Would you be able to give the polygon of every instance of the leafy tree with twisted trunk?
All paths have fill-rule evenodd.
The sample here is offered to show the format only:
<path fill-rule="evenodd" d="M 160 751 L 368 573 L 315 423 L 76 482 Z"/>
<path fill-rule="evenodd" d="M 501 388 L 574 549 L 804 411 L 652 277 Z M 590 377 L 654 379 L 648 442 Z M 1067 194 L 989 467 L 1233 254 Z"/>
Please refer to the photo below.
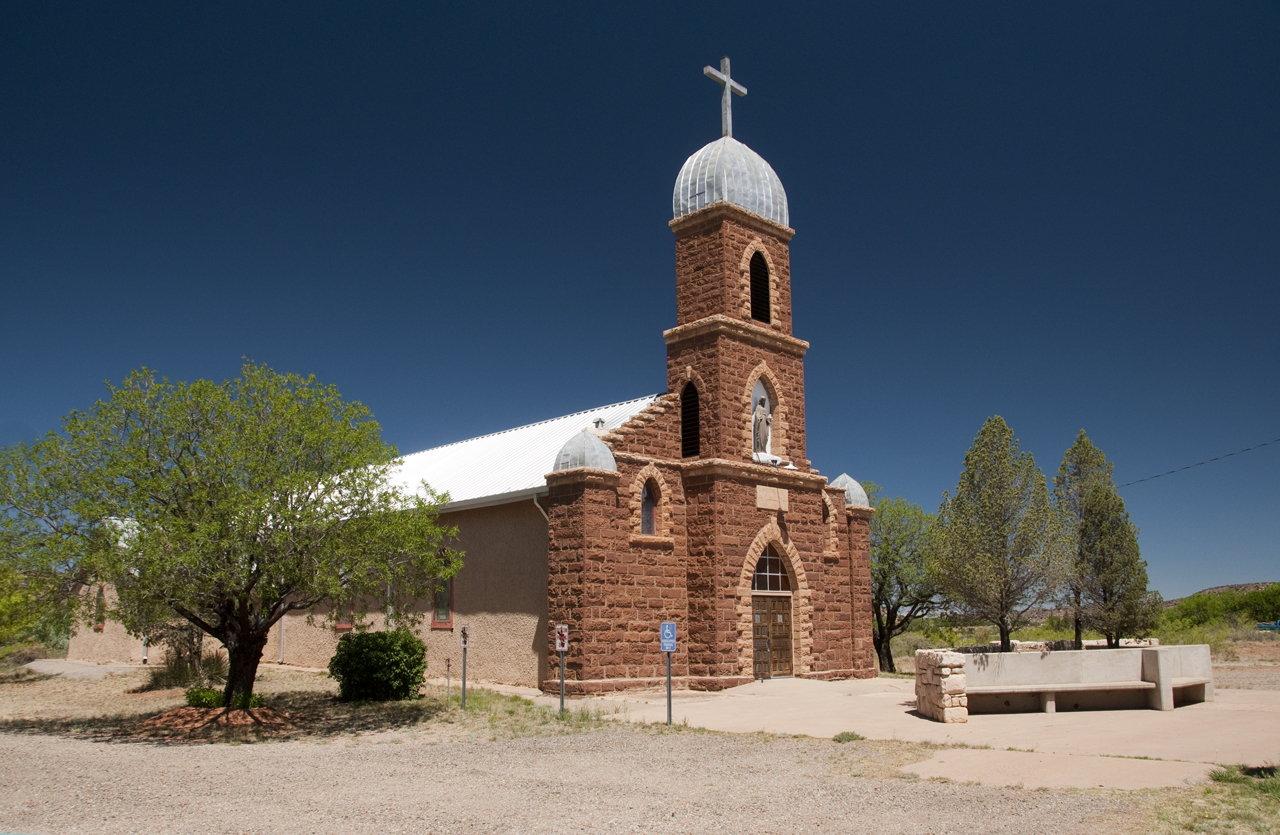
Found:
<path fill-rule="evenodd" d="M 363 404 L 343 401 L 335 387 L 319 385 L 312 376 L 281 375 L 264 366 L 246 363 L 239 379 L 223 382 L 171 383 L 142 368 L 86 413 L 74 412 L 64 419 L 62 431 L 4 459 L 29 465 L 17 477 L 5 472 L 8 533 L 4 544 L 35 565 L 59 559 L 65 576 L 113 584 L 120 600 L 111 614 L 135 635 L 147 636 L 174 619 L 188 622 L 227 646 L 226 705 L 247 704 L 270 628 L 291 610 L 354 612 L 358 619 L 376 605 L 388 613 L 389 622 L 413 626 L 424 616 L 417 605 L 460 569 L 460 555 L 449 547 L 457 531 L 440 523 L 437 509 L 448 497 L 437 496 L 425 485 L 412 491 L 395 483 L 397 451 L 380 440 L 380 428 Z"/>
<path fill-rule="evenodd" d="M 870 522 L 871 586 L 874 616 L 873 639 L 881 672 L 896 672 L 891 643 L 893 638 L 905 632 L 914 620 L 932 614 L 940 605 L 938 588 L 927 572 L 925 550 L 929 529 L 935 517 L 925 513 L 919 506 L 899 497 L 882 500 L 880 487 L 871 482 L 864 482 L 863 486 L 875 510 Z"/>
<path fill-rule="evenodd" d="M 1021 451 L 1013 433 L 1002 418 L 994 415 L 985 422 L 965 458 L 965 466 L 954 495 L 945 492 L 930 540 L 930 572 L 940 589 L 956 603 L 962 615 L 993 624 L 998 629 L 1002 652 L 1011 650 L 1010 634 L 1024 622 L 1028 611 L 1056 597 L 1070 568 L 1070 554 L 1059 515 L 1050 502 L 1045 479 L 1030 453 Z"/>

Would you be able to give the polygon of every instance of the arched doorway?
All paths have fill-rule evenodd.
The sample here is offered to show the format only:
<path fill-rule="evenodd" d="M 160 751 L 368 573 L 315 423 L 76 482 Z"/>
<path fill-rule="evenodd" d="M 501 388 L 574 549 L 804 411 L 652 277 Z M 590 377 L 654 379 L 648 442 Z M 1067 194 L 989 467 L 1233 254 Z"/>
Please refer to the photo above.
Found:
<path fill-rule="evenodd" d="M 756 565 L 752 581 L 753 663 L 754 678 L 758 680 L 793 675 L 792 608 L 792 584 L 784 561 L 770 544 L 762 553 Z"/>

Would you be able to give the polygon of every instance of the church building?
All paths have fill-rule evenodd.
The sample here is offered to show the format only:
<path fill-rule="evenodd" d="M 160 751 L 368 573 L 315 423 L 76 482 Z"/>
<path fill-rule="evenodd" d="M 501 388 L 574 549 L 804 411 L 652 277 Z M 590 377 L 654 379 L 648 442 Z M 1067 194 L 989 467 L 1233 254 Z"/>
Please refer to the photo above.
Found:
<path fill-rule="evenodd" d="M 722 136 L 690 156 L 677 175 L 673 192 L 676 322 L 661 334 L 667 346 L 667 391 L 406 456 L 399 475 L 410 485 L 424 480 L 451 499 L 440 520 L 458 527 L 464 568 L 434 602 L 422 632 L 428 644 L 429 676 L 443 676 L 447 660 L 458 669 L 458 626 L 470 625 L 469 676 L 477 680 L 558 689 L 555 625 L 569 626 L 565 690 L 577 694 L 657 686 L 667 674 L 658 634 L 664 620 L 677 623 L 678 647 L 671 664 L 676 687 L 713 690 L 781 676 L 827 679 L 874 677 L 868 527 L 872 512 L 862 487 L 846 474 L 829 483 L 806 458 L 804 356 L 810 344 L 792 334 L 789 214 L 784 186 L 766 161 L 732 136 L 731 95 L 745 95 L 725 60 L 704 72 L 722 86 Z M 297 612 L 277 624 L 263 660 L 325 667 L 345 625 L 325 627 Z M 128 660 L 142 649 L 113 624 L 78 631 L 68 657 L 89 660 Z"/>

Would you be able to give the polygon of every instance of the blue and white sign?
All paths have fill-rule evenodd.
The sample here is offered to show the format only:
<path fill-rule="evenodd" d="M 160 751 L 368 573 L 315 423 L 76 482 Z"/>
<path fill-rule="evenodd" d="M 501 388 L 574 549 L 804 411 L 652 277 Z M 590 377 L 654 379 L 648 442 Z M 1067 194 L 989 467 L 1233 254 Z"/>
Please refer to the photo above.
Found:
<path fill-rule="evenodd" d="M 660 630 L 661 651 L 665 653 L 676 651 L 677 636 L 676 622 L 662 622 Z"/>

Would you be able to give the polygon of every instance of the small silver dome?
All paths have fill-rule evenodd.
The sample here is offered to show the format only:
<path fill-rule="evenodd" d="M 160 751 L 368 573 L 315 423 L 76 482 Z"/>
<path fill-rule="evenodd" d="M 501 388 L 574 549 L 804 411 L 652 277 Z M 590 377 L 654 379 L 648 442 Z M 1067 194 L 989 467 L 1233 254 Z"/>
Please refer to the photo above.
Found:
<path fill-rule="evenodd" d="M 678 175 L 673 194 L 673 218 L 680 218 L 719 201 L 726 201 L 787 227 L 789 216 L 786 194 L 778 176 L 766 161 L 743 143 L 726 136 L 707 145 L 688 158 Z"/>
<path fill-rule="evenodd" d="M 589 468 L 612 471 L 617 471 L 615 459 L 607 445 L 588 429 L 584 429 L 567 441 L 557 454 L 553 472 L 582 468 Z"/>
<path fill-rule="evenodd" d="M 844 489 L 846 506 L 851 507 L 870 507 L 870 503 L 866 493 L 859 483 L 846 473 L 842 474 L 830 482 L 830 486 L 839 489 Z"/>

